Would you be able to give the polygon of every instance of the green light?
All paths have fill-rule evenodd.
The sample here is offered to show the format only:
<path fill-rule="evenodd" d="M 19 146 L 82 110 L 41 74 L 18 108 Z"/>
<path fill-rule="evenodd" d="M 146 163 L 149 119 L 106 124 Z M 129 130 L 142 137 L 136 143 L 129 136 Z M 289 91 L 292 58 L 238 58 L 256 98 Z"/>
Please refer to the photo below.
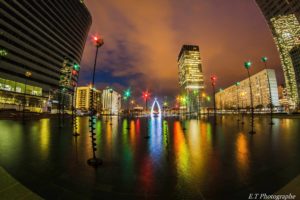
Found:
<path fill-rule="evenodd" d="M 266 57 L 262 57 L 261 60 L 263 62 L 267 62 L 268 58 Z"/>
<path fill-rule="evenodd" d="M 3 49 L 0 49 L 0 56 L 3 57 L 8 55 L 8 54 L 7 50 Z"/>
<path fill-rule="evenodd" d="M 124 91 L 124 95 L 127 99 L 128 98 L 131 96 L 131 92 L 130 89 L 128 89 Z"/>
<path fill-rule="evenodd" d="M 240 82 L 236 82 L 236 86 L 239 86 L 240 84 Z"/>
<path fill-rule="evenodd" d="M 251 67 L 252 63 L 249 61 L 248 61 L 244 63 L 245 68 L 248 69 Z"/>
<path fill-rule="evenodd" d="M 74 64 L 73 68 L 75 69 L 73 70 L 79 71 L 80 70 L 80 66 L 78 64 Z"/>
<path fill-rule="evenodd" d="M 168 103 L 166 102 L 163 103 L 164 106 L 168 106 Z"/>
<path fill-rule="evenodd" d="M 207 96 L 207 100 L 209 103 L 211 99 L 210 96 Z"/>

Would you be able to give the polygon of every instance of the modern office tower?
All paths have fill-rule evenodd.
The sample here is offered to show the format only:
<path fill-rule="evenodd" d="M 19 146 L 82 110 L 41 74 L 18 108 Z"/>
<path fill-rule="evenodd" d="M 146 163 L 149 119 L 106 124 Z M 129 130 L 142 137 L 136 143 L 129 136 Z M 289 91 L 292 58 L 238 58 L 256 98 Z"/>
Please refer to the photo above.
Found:
<path fill-rule="evenodd" d="M 50 94 L 59 89 L 61 80 L 69 76 L 65 72 L 67 71 L 72 72 L 71 67 L 79 66 L 88 32 L 91 24 L 91 16 L 83 2 L 78 0 L 62 1 L 47 1 L 3 0 L 0 3 L 1 10 L 0 15 L 1 19 L 0 24 L 1 28 L 0 53 L 0 101 L 16 104 L 21 95 L 26 96 L 30 103 L 31 99 L 41 100 Z M 72 84 L 66 89 L 65 93 L 73 92 L 73 82 L 77 80 L 73 78 L 68 83 Z M 70 68 L 70 70 L 62 70 L 63 67 Z"/>
<path fill-rule="evenodd" d="M 107 88 L 103 90 L 102 95 L 102 110 L 103 114 L 116 115 L 120 112 L 121 108 L 121 96 L 119 93 L 108 87 Z"/>
<path fill-rule="evenodd" d="M 76 88 L 76 96 L 77 96 L 75 105 L 76 109 L 83 111 L 88 111 L 90 107 L 91 90 L 92 90 L 91 86 L 82 86 Z M 101 98 L 102 96 L 100 91 L 94 88 L 94 94 L 93 92 L 94 100 L 94 106 L 93 106 L 99 114 L 101 111 Z"/>
<path fill-rule="evenodd" d="M 300 4 L 299 0 L 271 0 L 273 1 L 265 0 L 256 0 L 257 3 L 265 17 L 270 28 L 272 32 L 277 48 L 279 52 L 284 74 L 285 79 L 285 83 L 288 95 L 289 103 L 292 108 L 299 106 L 299 98 L 300 96 L 297 84 L 295 68 L 293 64 L 290 52 L 294 47 L 300 44 Z"/>
<path fill-rule="evenodd" d="M 200 108 L 200 95 L 204 88 L 204 82 L 202 70 L 202 65 L 200 55 L 199 46 L 193 45 L 183 45 L 179 54 L 178 59 L 179 81 L 180 88 L 181 92 L 181 95 L 185 96 L 187 111 L 191 113 L 198 112 Z"/>
<path fill-rule="evenodd" d="M 267 108 L 270 104 L 270 95 L 269 84 L 270 82 L 271 93 L 273 106 L 277 107 L 279 104 L 277 82 L 275 72 L 273 69 L 265 69 L 255 74 L 250 77 L 252 86 L 253 100 L 253 104 L 254 108 L 263 108 L 263 107 Z M 229 109 L 246 108 L 250 108 L 251 104 L 249 83 L 249 79 L 247 78 L 236 84 L 231 86 L 216 93 L 216 107 L 219 109 Z"/>

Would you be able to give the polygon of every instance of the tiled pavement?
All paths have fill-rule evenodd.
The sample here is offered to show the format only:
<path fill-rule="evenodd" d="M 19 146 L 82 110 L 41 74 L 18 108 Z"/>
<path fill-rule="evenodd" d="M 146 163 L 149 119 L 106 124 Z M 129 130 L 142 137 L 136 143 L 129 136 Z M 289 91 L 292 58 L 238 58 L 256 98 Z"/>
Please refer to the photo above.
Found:
<path fill-rule="evenodd" d="M 274 194 L 279 195 L 284 195 L 292 193 L 290 194 L 295 195 L 296 195 L 296 199 L 300 198 L 300 175 L 299 175 L 291 181 L 286 185 Z"/>
<path fill-rule="evenodd" d="M 1 167 L 0 168 L 0 199 L 3 200 L 16 200 L 20 199 L 25 200 L 41 200 L 42 198 L 36 194 L 31 191 L 21 184 L 11 176 Z"/>

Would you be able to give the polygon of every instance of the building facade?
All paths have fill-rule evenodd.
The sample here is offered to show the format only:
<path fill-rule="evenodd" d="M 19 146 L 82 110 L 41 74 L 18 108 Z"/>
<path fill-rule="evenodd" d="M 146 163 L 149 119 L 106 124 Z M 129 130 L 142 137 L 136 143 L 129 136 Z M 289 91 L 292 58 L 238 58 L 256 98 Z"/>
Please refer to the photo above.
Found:
<path fill-rule="evenodd" d="M 285 83 L 288 95 L 288 100 L 291 107 L 294 108 L 299 107 L 299 100 L 300 94 L 298 89 L 299 85 L 299 82 L 297 82 L 297 73 L 291 55 L 290 51 L 300 44 L 300 4 L 299 0 L 271 0 L 273 1 L 265 0 L 256 0 L 257 4 L 260 8 L 270 28 L 279 53 L 284 74 L 285 79 Z M 293 59 L 298 60 L 300 56 L 296 54 Z"/>
<path fill-rule="evenodd" d="M 296 83 L 297 87 L 298 95 L 300 95 L 300 44 L 291 49 L 290 54 L 289 52 L 292 62 L 293 68 L 294 68 Z"/>
<path fill-rule="evenodd" d="M 88 111 L 90 108 L 91 94 L 92 88 L 89 86 L 82 86 L 76 88 L 76 101 L 75 105 L 76 109 L 84 111 Z M 101 104 L 101 96 L 102 98 L 101 91 L 100 91 L 94 88 L 93 96 L 94 98 L 94 107 L 99 114 L 100 114 L 102 105 Z"/>
<path fill-rule="evenodd" d="M 59 90 L 61 81 L 66 75 L 61 69 L 65 67 L 71 68 L 79 65 L 88 33 L 91 23 L 91 16 L 85 5 L 80 0 L 60 1 L 31 1 L 4 0 L 0 2 L 1 10 L 0 16 L 1 16 L 0 67 L 0 89 L 5 96 L 14 96 L 9 100 L 4 97 L 8 102 L 15 103 L 13 99 L 18 99 L 18 95 L 23 94 L 28 99 L 32 98 L 47 97 L 51 92 Z M 73 77 L 67 90 L 73 91 L 73 81 L 78 81 Z M 28 72 L 31 76 L 27 76 Z"/>
<path fill-rule="evenodd" d="M 102 95 L 102 112 L 103 114 L 107 114 L 118 115 L 121 109 L 121 96 L 119 93 L 108 87 L 107 88 L 103 90 Z"/>
<path fill-rule="evenodd" d="M 199 46 L 193 45 L 183 45 L 180 52 L 178 56 L 178 64 L 179 84 L 182 96 L 185 96 L 186 101 L 188 101 L 187 105 L 187 112 L 198 112 L 200 108 L 200 95 L 204 89 L 204 81 L 202 69 L 202 64 L 200 56 Z"/>
<path fill-rule="evenodd" d="M 254 108 L 265 108 L 269 107 L 270 103 L 270 93 L 272 98 L 272 103 L 274 107 L 280 106 L 279 102 L 278 93 L 277 82 L 275 72 L 273 69 L 265 69 L 251 76 L 250 78 L 252 86 L 253 100 L 253 104 Z M 216 93 L 215 97 L 216 99 L 216 105 L 217 109 L 229 109 L 246 108 L 250 108 L 251 104 L 249 81 L 248 77 L 238 83 L 220 91 Z M 269 87 L 270 83 L 271 93 Z"/>

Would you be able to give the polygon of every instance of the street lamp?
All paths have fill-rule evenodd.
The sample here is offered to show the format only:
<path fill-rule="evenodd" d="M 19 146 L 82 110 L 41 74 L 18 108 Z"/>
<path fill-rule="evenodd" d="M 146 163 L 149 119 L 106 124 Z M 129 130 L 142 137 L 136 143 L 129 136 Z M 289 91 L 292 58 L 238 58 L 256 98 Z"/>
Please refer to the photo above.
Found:
<path fill-rule="evenodd" d="M 28 77 L 29 79 L 32 75 L 33 74 L 29 71 L 26 71 L 25 74 L 25 78 L 26 76 L 25 80 L 24 95 L 23 107 L 22 112 L 22 118 L 24 124 L 25 121 L 25 116 L 26 100 L 26 95 L 27 85 Z"/>
<path fill-rule="evenodd" d="M 254 128 L 254 113 L 253 100 L 252 87 L 250 75 L 249 68 L 251 67 L 252 63 L 250 61 L 246 61 L 245 63 L 244 61 L 244 67 L 246 68 L 248 76 L 249 82 L 250 94 L 251 110 L 251 131 L 248 133 L 253 134 L 255 133 Z"/>
<path fill-rule="evenodd" d="M 94 63 L 92 78 L 91 90 L 90 95 L 90 109 L 89 123 L 91 136 L 92 144 L 93 157 L 89 159 L 88 159 L 87 163 L 92 166 L 97 167 L 97 166 L 102 164 L 103 161 L 100 159 L 96 157 L 95 153 L 97 149 L 96 148 L 96 140 L 95 136 L 96 136 L 95 130 L 96 120 L 96 111 L 94 107 L 94 92 L 95 76 L 96 66 L 98 53 L 99 47 L 101 47 L 104 43 L 103 39 L 99 37 L 95 36 L 94 35 L 93 40 L 94 42 L 96 47 L 96 51 Z"/>
<path fill-rule="evenodd" d="M 128 101 L 127 102 L 127 111 L 129 115 L 129 100 L 131 96 L 131 91 L 129 87 L 128 89 L 124 91 L 124 100 Z"/>
<path fill-rule="evenodd" d="M 75 137 L 80 135 L 77 131 L 77 121 L 76 108 L 77 90 L 77 83 L 79 78 L 79 74 L 80 68 L 79 64 L 75 63 L 74 63 L 72 71 L 72 78 L 75 78 L 75 82 L 74 80 L 73 85 L 72 104 L 72 118 L 73 132 L 73 136 L 75 136 Z"/>
<path fill-rule="evenodd" d="M 214 102 L 213 100 L 214 112 L 214 116 L 216 116 L 216 107 L 215 92 L 215 88 L 217 77 L 215 75 L 211 75 L 210 80 L 211 78 L 211 84 L 213 88 L 213 98 Z"/>
<path fill-rule="evenodd" d="M 147 89 L 146 91 L 142 92 L 142 96 L 145 102 L 145 109 L 147 113 L 148 110 L 148 99 L 150 98 L 150 94 Z"/>
<path fill-rule="evenodd" d="M 271 86 L 269 76 L 267 69 L 267 64 L 268 58 L 266 57 L 262 57 L 261 60 L 264 64 L 264 66 L 266 70 L 267 75 L 267 79 L 269 91 L 269 97 L 270 113 L 270 123 L 268 124 L 273 125 L 274 125 L 273 120 L 272 122 L 273 116 L 273 104 L 272 97 Z"/>
<path fill-rule="evenodd" d="M 112 99 L 113 90 L 111 87 L 109 90 L 111 99 L 110 100 L 111 105 L 110 118 L 110 125 L 112 125 L 112 121 L 113 109 L 113 97 Z"/>
<path fill-rule="evenodd" d="M 238 117 L 237 121 L 240 121 L 239 116 L 239 90 L 240 82 L 236 82 L 235 84 L 237 88 L 237 113 Z"/>

